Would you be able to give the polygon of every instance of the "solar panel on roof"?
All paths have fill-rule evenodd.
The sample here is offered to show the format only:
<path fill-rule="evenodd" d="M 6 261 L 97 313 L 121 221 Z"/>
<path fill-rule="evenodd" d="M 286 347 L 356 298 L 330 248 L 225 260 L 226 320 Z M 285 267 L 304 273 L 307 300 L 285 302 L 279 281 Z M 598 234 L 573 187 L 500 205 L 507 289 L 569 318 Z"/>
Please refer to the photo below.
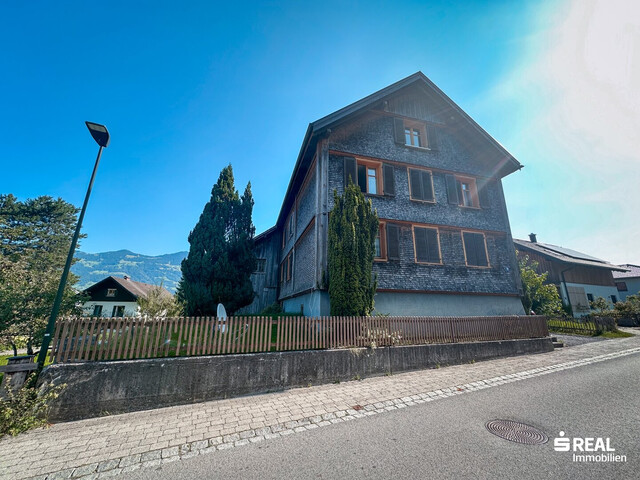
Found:
<path fill-rule="evenodd" d="M 603 260 L 585 254 L 574 250 L 562 247 L 547 244 L 543 244 L 544 248 L 555 252 L 564 255 L 569 256 L 573 258 L 604 263 L 608 263 Z"/>

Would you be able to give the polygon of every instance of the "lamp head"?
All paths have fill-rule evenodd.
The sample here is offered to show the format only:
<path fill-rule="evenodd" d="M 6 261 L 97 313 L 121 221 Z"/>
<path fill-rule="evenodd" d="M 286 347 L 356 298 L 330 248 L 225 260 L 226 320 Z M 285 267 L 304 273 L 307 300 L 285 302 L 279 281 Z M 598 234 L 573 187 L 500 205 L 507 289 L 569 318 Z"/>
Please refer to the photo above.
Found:
<path fill-rule="evenodd" d="M 86 124 L 94 140 L 102 147 L 107 147 L 110 141 L 110 137 L 106 126 L 91 122 L 85 121 Z"/>

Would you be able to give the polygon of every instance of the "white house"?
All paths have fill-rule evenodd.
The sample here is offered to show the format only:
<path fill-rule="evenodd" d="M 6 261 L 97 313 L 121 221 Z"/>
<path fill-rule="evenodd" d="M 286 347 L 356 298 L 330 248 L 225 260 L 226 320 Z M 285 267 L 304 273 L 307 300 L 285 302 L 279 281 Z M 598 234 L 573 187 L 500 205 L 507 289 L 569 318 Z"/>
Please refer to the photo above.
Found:
<path fill-rule="evenodd" d="M 137 303 L 138 297 L 146 297 L 149 292 L 155 286 L 131 280 L 127 275 L 122 278 L 110 276 L 89 287 L 82 292 L 90 297 L 83 305 L 84 315 L 94 317 L 112 317 L 135 316 L 139 316 L 139 308 Z M 163 288 L 167 295 L 172 295 L 167 290 Z"/>

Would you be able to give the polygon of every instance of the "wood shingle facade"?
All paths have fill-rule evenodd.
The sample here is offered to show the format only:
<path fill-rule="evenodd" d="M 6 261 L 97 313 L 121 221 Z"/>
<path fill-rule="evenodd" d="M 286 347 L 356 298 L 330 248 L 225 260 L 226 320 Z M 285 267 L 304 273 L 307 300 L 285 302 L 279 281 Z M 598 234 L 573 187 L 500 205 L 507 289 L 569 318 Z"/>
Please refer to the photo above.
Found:
<path fill-rule="evenodd" d="M 520 280 L 501 182 L 503 177 L 520 169 L 521 165 L 426 77 L 419 72 L 309 125 L 276 225 L 256 239 L 256 250 L 277 277 L 277 288 L 268 292 L 259 283 L 258 273 L 254 274 L 256 301 L 244 311 L 258 312 L 276 298 L 288 312 L 302 312 L 306 315 L 328 315 L 329 301 L 326 288 L 328 215 L 333 206 L 333 192 L 342 193 L 348 180 L 358 184 L 379 214 L 380 226 L 374 272 L 377 276 L 376 312 L 395 315 L 495 315 L 524 313 L 520 300 Z"/>

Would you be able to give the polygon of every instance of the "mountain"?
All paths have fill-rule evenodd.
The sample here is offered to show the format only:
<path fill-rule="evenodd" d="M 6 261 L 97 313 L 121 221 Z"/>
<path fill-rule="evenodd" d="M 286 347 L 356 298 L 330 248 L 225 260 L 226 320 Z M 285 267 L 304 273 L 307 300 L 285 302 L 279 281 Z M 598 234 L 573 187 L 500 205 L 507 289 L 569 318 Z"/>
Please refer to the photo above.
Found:
<path fill-rule="evenodd" d="M 181 261 L 188 255 L 186 251 L 156 256 L 141 255 L 127 250 L 120 250 L 111 252 L 93 253 L 76 252 L 77 262 L 72 266 L 71 271 L 80 277 L 79 282 L 74 286 L 81 290 L 86 288 L 110 275 L 121 277 L 128 275 L 132 280 L 150 284 L 162 285 L 174 294 L 181 276 Z"/>

